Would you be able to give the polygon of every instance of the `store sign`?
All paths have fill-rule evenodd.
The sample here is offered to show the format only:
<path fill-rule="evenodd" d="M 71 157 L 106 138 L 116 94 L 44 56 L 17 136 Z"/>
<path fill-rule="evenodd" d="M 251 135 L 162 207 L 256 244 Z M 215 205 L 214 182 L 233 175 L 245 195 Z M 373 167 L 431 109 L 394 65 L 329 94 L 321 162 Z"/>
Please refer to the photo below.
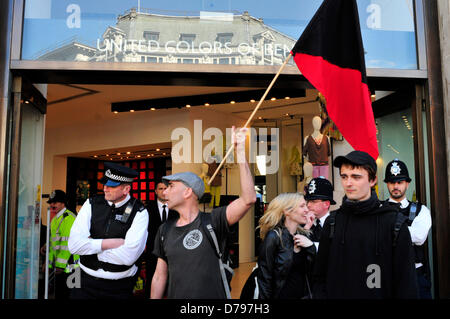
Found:
<path fill-rule="evenodd" d="M 23 60 L 107 62 L 176 63 L 193 64 L 228 64 L 261 66 L 268 65 L 281 65 L 323 0 L 285 0 L 282 6 L 269 2 L 261 6 L 250 0 L 232 2 L 204 1 L 200 3 L 173 0 L 155 1 L 150 8 L 143 8 L 150 3 L 143 1 L 136 7 L 136 0 L 26 0 L 25 5 L 25 15 L 22 54 Z M 357 0 L 365 52 L 366 68 L 417 69 L 417 63 L 413 0 Z M 183 32 L 187 33 L 191 38 L 183 38 Z"/>
<path fill-rule="evenodd" d="M 259 53 L 266 55 L 276 55 L 287 56 L 292 49 L 291 45 L 276 43 L 266 43 L 261 45 L 260 43 L 241 43 L 237 44 L 214 42 L 203 41 L 197 47 L 186 41 L 180 41 L 172 40 L 162 43 L 154 40 L 120 39 L 97 39 L 97 50 L 102 52 L 109 51 L 113 51 L 123 53 L 127 52 L 150 53 L 165 52 L 179 54 L 193 53 L 198 54 L 218 54 L 229 55 L 237 52 L 241 55 L 245 55 Z"/>

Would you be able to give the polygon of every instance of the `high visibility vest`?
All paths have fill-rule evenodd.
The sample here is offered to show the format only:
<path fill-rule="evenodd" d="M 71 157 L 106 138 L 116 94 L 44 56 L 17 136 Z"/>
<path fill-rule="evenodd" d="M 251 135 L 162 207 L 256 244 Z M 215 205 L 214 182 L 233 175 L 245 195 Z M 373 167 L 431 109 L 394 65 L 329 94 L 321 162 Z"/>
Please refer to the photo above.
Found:
<path fill-rule="evenodd" d="M 65 273 L 69 273 L 78 266 L 79 255 L 72 255 L 69 250 L 68 243 L 71 228 L 75 220 L 76 216 L 74 213 L 67 209 L 58 213 L 53 219 L 51 223 L 50 245 L 49 254 L 49 267 L 52 268 L 54 267 L 64 269 Z"/>

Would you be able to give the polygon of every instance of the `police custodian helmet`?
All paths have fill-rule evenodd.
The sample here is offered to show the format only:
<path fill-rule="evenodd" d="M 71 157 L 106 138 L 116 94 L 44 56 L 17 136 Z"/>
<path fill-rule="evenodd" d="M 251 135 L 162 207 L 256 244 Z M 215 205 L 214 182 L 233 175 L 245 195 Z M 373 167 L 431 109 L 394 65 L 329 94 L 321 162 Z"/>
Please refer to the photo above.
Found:
<path fill-rule="evenodd" d="M 387 164 L 386 168 L 384 181 L 385 183 L 392 182 L 396 182 L 406 180 L 404 181 L 409 182 L 411 181 L 406 164 L 398 159 L 397 158 Z"/>
<path fill-rule="evenodd" d="M 337 203 L 333 199 L 333 187 L 331 183 L 325 178 L 321 176 L 317 178 L 312 179 L 306 188 L 304 198 L 307 200 L 313 200 L 317 199 L 325 201 L 326 200 L 330 201 L 331 206 Z"/>

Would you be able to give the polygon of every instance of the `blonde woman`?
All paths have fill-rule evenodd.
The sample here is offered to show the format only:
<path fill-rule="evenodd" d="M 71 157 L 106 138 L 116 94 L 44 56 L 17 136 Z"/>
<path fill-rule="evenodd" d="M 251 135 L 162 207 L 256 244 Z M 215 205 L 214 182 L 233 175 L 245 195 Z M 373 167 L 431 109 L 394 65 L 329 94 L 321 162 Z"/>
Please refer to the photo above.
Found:
<path fill-rule="evenodd" d="M 316 249 L 313 243 L 307 236 L 314 219 L 314 215 L 308 211 L 305 199 L 300 193 L 284 193 L 279 195 L 271 201 L 266 212 L 260 220 L 259 225 L 262 242 L 259 255 L 257 277 L 259 292 L 259 299 L 299 299 L 310 296 L 310 280 L 314 261 L 316 253 Z"/>

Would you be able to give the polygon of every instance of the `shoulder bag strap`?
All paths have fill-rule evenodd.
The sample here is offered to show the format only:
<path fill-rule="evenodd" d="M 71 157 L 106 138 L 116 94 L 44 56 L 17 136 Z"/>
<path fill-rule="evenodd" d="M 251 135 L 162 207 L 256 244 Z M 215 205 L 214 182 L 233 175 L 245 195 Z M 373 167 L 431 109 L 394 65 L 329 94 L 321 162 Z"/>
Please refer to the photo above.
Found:
<path fill-rule="evenodd" d="M 214 243 L 216 251 L 219 257 L 218 262 L 219 260 L 219 266 L 224 288 L 226 293 L 227 299 L 231 299 L 231 296 L 229 287 L 225 271 L 224 265 L 221 258 L 222 255 L 219 248 L 216 236 L 211 224 L 207 224 L 206 227 L 210 233 L 212 239 Z"/>

